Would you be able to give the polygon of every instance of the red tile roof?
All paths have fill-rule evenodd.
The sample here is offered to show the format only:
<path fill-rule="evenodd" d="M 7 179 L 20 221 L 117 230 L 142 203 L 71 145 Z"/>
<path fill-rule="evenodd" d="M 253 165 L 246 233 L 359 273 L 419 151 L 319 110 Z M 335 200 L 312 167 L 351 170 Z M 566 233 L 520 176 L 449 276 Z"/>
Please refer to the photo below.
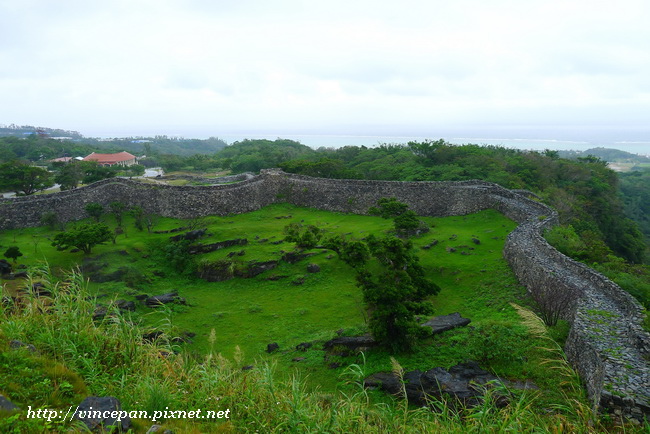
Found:
<path fill-rule="evenodd" d="M 94 152 L 84 158 L 83 157 L 83 161 L 96 161 L 101 164 L 114 164 L 119 162 L 132 160 L 136 158 L 135 156 L 127 152 L 123 151 L 118 153 L 112 154 L 99 154 Z"/>

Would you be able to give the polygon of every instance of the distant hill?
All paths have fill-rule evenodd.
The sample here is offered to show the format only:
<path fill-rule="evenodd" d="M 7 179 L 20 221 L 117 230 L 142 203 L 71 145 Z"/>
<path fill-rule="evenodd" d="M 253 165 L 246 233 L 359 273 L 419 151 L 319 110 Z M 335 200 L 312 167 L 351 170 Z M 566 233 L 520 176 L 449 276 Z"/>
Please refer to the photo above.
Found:
<path fill-rule="evenodd" d="M 560 156 L 564 158 L 574 159 L 582 157 L 593 156 L 597 157 L 604 161 L 611 163 L 650 163 L 650 158 L 640 155 L 627 152 L 621 150 L 601 147 L 597 147 L 582 151 L 559 151 Z"/>
<path fill-rule="evenodd" d="M 21 126 L 12 124 L 7 126 L 0 125 L 0 138 L 9 137 L 27 138 L 36 136 L 41 139 L 55 139 L 61 141 L 71 141 L 88 146 L 95 150 L 108 152 L 127 151 L 135 155 L 150 154 L 169 154 L 187 156 L 198 154 L 213 154 L 229 145 L 225 141 L 216 137 L 211 137 L 207 139 L 191 139 L 172 137 L 161 135 L 150 137 L 134 137 L 102 139 L 87 137 L 76 131 L 26 125 Z M 58 157 L 63 155 L 53 155 Z"/>

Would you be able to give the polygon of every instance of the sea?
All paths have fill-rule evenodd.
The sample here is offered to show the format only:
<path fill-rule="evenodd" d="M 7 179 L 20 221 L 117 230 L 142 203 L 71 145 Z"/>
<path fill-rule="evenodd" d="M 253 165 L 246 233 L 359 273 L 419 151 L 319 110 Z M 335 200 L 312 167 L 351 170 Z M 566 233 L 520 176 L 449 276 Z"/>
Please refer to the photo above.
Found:
<path fill-rule="evenodd" d="M 621 129 L 565 131 L 567 130 L 491 130 L 475 131 L 469 130 L 439 131 L 414 135 L 402 134 L 284 134 L 280 132 L 268 133 L 261 132 L 215 135 L 230 144 L 247 139 L 265 139 L 274 140 L 279 138 L 293 140 L 314 148 L 337 148 L 345 146 L 362 146 L 373 147 L 385 144 L 403 144 L 413 141 L 437 140 L 442 139 L 451 144 L 472 144 L 490 146 L 498 146 L 523 150 L 564 150 L 583 151 L 598 147 L 611 148 L 650 157 L 650 129 L 641 129 L 629 130 Z"/>
<path fill-rule="evenodd" d="M 366 128 L 363 132 L 355 131 L 342 133 L 323 131 L 312 132 L 281 130 L 266 131 L 262 130 L 232 131 L 220 132 L 216 129 L 201 127 L 194 129 L 186 127 L 167 131 L 150 131 L 145 134 L 143 132 L 125 131 L 99 134 L 100 137 L 152 137 L 159 134 L 164 134 L 170 137 L 205 139 L 209 137 L 217 137 L 230 144 L 247 139 L 263 139 L 274 140 L 279 138 L 293 140 L 314 148 L 337 148 L 345 146 L 361 146 L 374 147 L 383 144 L 403 144 L 413 141 L 437 140 L 442 139 L 452 144 L 471 144 L 499 146 L 524 150 L 565 150 L 582 151 L 593 148 L 600 147 L 617 149 L 635 154 L 650 156 L 650 127 L 593 127 L 567 126 L 531 127 L 479 127 L 438 128 L 416 131 L 392 130 L 388 128 Z"/>

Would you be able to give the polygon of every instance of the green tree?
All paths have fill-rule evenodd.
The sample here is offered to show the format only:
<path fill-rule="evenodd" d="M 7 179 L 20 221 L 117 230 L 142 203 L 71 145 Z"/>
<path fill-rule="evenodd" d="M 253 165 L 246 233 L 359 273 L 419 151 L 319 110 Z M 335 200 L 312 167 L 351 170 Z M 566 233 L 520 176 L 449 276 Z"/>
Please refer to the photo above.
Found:
<path fill-rule="evenodd" d="M 15 264 L 16 263 L 18 258 L 22 256 L 23 256 L 23 254 L 17 246 L 11 246 L 5 251 L 4 256 L 5 257 L 12 260 Z"/>
<path fill-rule="evenodd" d="M 39 167 L 32 166 L 14 161 L 0 165 L 0 190 L 6 190 L 13 191 L 17 194 L 31 195 L 38 191 L 48 188 L 54 185 L 52 174 L 46 170 Z"/>
<path fill-rule="evenodd" d="M 127 210 L 127 206 L 123 203 L 118 201 L 112 201 L 109 205 L 111 212 L 114 216 L 118 227 L 122 227 L 123 218 L 124 214 Z"/>
<path fill-rule="evenodd" d="M 142 207 L 136 205 L 129 210 L 129 214 L 134 218 L 134 225 L 139 231 L 143 231 L 145 224 L 145 213 Z"/>
<path fill-rule="evenodd" d="M 53 230 L 59 227 L 59 220 L 58 216 L 55 212 L 51 211 L 47 211 L 41 215 L 40 222 L 41 224 L 46 226 L 50 229 Z"/>
<path fill-rule="evenodd" d="M 424 315 L 432 313 L 433 307 L 427 298 L 438 293 L 440 289 L 436 284 L 428 280 L 410 241 L 406 241 L 393 237 L 378 238 L 371 234 L 366 238 L 365 247 L 361 246 L 359 241 L 352 242 L 341 239 L 337 241 L 333 239 L 328 240 L 327 245 L 334 246 L 339 253 L 339 257 L 357 270 L 357 285 L 362 289 L 364 301 L 370 313 L 369 327 L 374 338 L 393 353 L 413 350 L 418 337 L 427 336 L 427 332 L 419 323 L 415 315 Z M 379 269 L 368 262 L 370 256 L 379 263 Z"/>
<path fill-rule="evenodd" d="M 86 204 L 85 208 L 84 208 L 87 214 L 91 217 L 97 222 L 99 223 L 101 219 L 101 217 L 104 213 L 104 208 L 101 204 L 93 202 Z"/>
<path fill-rule="evenodd" d="M 84 169 L 82 163 L 78 162 L 71 162 L 73 163 L 64 164 L 55 176 L 55 182 L 60 185 L 61 190 L 68 190 L 72 189 L 77 188 L 79 184 L 84 177 Z"/>
<path fill-rule="evenodd" d="M 83 183 L 88 184 L 99 181 L 105 179 L 111 178 L 116 176 L 118 169 L 113 167 L 105 166 L 100 166 L 97 162 L 93 161 L 84 161 L 82 166 L 84 171 Z"/>
<path fill-rule="evenodd" d="M 368 213 L 372 215 L 378 215 L 386 219 L 392 218 L 396 233 L 400 236 L 408 236 L 413 235 L 417 232 L 427 232 L 429 229 L 425 223 L 419 220 L 417 214 L 408 208 L 407 204 L 400 202 L 392 196 L 391 198 L 382 198 L 377 202 L 378 206 L 369 208 Z"/>
<path fill-rule="evenodd" d="M 295 242 L 298 247 L 305 249 L 310 249 L 315 247 L 322 238 L 322 230 L 314 225 L 310 225 L 304 226 L 299 223 L 292 223 L 284 227 L 285 240 L 291 242 Z"/>
<path fill-rule="evenodd" d="M 81 250 L 86 254 L 91 254 L 92 248 L 98 245 L 103 244 L 113 239 L 113 234 L 107 225 L 100 223 L 87 223 L 78 225 L 67 231 L 56 234 L 51 245 L 60 250 L 66 250 L 69 248 L 77 248 Z"/>

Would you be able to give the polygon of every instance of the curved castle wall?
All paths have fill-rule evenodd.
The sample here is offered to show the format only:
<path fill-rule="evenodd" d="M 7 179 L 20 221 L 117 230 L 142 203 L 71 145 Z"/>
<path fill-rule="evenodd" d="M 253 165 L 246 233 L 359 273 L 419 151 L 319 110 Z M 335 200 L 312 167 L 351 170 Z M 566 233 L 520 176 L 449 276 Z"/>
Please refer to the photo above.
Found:
<path fill-rule="evenodd" d="M 510 191 L 495 184 L 477 181 L 457 182 L 404 182 L 321 179 L 289 174 L 270 169 L 251 179 L 236 184 L 200 187 L 145 184 L 125 179 L 106 180 L 75 190 L 53 194 L 0 200 L 0 229 L 38 226 L 43 212 L 54 211 L 61 221 L 78 220 L 87 216 L 83 206 L 93 201 L 107 206 L 114 201 L 140 206 L 147 211 L 165 216 L 185 218 L 203 215 L 222 215 L 249 212 L 273 203 L 285 201 L 297 205 L 326 210 L 363 214 L 382 197 L 395 197 L 406 203 L 418 214 L 430 216 L 464 215 L 491 207 L 520 224 L 508 237 L 504 249 L 504 256 L 519 279 L 532 292 L 551 295 L 561 291 L 575 293 L 575 299 L 564 307 L 562 317 L 572 324 L 565 348 L 568 359 L 584 379 L 590 397 L 596 406 L 640 420 L 650 414 L 650 335 L 641 328 L 643 310 L 636 300 L 599 273 L 563 255 L 549 245 L 541 236 L 542 231 L 557 223 L 557 214 L 552 209 L 517 192 Z"/>

